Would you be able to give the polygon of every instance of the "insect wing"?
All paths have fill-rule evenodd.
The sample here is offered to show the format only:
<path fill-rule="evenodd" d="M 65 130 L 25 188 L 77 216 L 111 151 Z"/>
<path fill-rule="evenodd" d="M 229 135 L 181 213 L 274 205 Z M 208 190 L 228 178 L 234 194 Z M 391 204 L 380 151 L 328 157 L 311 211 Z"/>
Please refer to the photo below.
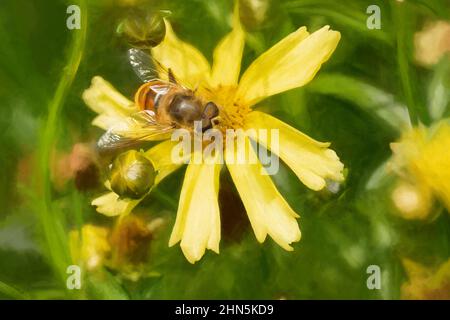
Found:
<path fill-rule="evenodd" d="M 140 49 L 133 48 L 128 50 L 128 58 L 131 66 L 138 77 L 144 82 L 148 82 L 153 80 L 158 79 L 158 75 L 165 74 L 170 74 L 170 72 L 156 60 L 152 56 Z M 174 75 L 171 76 L 174 77 Z"/>
<path fill-rule="evenodd" d="M 152 58 L 150 55 L 139 49 L 133 48 L 128 50 L 128 58 L 131 65 L 133 69 L 136 74 L 143 82 L 147 82 L 153 80 L 157 77 L 158 73 Z"/>
<path fill-rule="evenodd" d="M 167 82 L 173 85 L 179 83 L 175 75 L 171 69 L 166 68 L 159 62 L 150 55 L 140 49 L 133 48 L 128 50 L 128 58 L 131 66 L 138 77 L 144 82 L 148 82 L 153 80 L 158 79 L 162 81 L 159 76 L 163 75 L 167 76 Z"/>
<path fill-rule="evenodd" d="M 148 110 L 144 110 L 132 115 L 111 128 L 101 136 L 97 144 L 100 151 L 109 151 L 138 145 L 146 141 L 156 141 L 169 138 L 174 126 L 160 124 L 156 121 L 154 112 Z"/>

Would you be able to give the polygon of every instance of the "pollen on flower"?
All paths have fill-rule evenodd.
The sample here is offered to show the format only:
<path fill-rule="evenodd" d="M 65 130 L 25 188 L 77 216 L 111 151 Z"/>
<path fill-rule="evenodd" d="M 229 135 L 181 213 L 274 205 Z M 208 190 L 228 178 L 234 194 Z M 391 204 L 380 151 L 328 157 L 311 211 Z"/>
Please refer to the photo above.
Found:
<path fill-rule="evenodd" d="M 202 95 L 206 100 L 210 100 L 215 102 L 219 109 L 219 116 L 216 121 L 215 128 L 225 133 L 226 129 L 236 129 L 243 128 L 246 115 L 251 111 L 251 106 L 236 103 L 235 98 L 237 87 L 235 86 L 224 86 L 220 85 L 215 88 L 210 90 L 206 90 Z"/>

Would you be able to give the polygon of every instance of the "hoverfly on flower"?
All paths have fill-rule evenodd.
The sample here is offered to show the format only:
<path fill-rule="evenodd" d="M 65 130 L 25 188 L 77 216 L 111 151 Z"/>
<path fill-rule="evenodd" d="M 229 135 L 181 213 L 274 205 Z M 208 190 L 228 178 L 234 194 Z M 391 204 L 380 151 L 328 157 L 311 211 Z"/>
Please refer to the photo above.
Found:
<path fill-rule="evenodd" d="M 91 87 L 84 92 L 83 97 L 87 105 L 99 114 L 92 123 L 108 131 L 98 143 L 106 149 L 146 140 L 165 140 L 142 154 L 153 164 L 156 173 L 154 185 L 183 165 L 172 161 L 172 152 L 177 143 L 169 139 L 170 133 L 177 128 L 192 130 L 192 122 L 200 122 L 202 131 L 211 128 L 220 132 L 231 130 L 244 130 L 244 144 L 257 143 L 270 150 L 268 139 L 246 133 L 252 130 L 277 130 L 279 138 L 279 148 L 273 150 L 307 187 L 316 191 L 325 188 L 328 181 L 343 181 L 343 165 L 334 151 L 329 149 L 330 143 L 320 142 L 313 139 L 287 124 L 265 113 L 253 110 L 254 106 L 268 97 L 307 84 L 319 70 L 322 64 L 330 58 L 340 39 L 340 33 L 324 27 L 311 34 L 303 26 L 291 33 L 256 59 L 240 77 L 240 71 L 245 39 L 245 33 L 239 20 L 239 14 L 236 6 L 234 14 L 232 31 L 221 40 L 214 51 L 212 68 L 202 53 L 176 36 L 169 22 L 165 18 L 166 36 L 161 43 L 151 49 L 151 56 L 161 67 L 158 71 L 158 79 L 150 79 L 137 91 L 134 103 L 121 95 L 107 82 L 98 76 L 93 79 Z M 220 212 L 218 200 L 219 180 L 222 164 L 220 157 L 210 157 L 212 161 L 188 162 L 182 186 L 176 220 L 169 242 L 170 247 L 181 241 L 181 249 L 189 262 L 194 263 L 202 258 L 207 248 L 219 253 L 221 233 Z M 270 176 L 260 173 L 265 170 L 260 161 L 239 163 L 227 161 L 241 156 L 239 148 L 230 148 L 228 144 L 222 150 L 225 156 L 225 164 L 243 203 L 257 240 L 262 243 L 268 235 L 285 250 L 293 250 L 291 244 L 300 240 L 301 235 L 297 220 L 298 216 L 280 193 Z M 92 201 L 99 212 L 109 216 L 127 215 L 142 199 L 127 199 L 112 191 Z M 144 81 L 148 79 L 148 55 L 142 55 L 142 51 L 132 50 L 129 56 L 133 67 Z M 250 148 L 246 151 L 255 156 L 255 152 Z M 110 181 L 105 184 L 110 188 Z"/>
<path fill-rule="evenodd" d="M 135 145 L 143 141 L 153 141 L 168 137 L 173 130 L 181 128 L 193 131 L 195 121 L 201 122 L 202 131 L 212 127 L 212 120 L 219 115 L 219 109 L 213 101 L 206 101 L 193 90 L 178 82 L 170 69 L 166 70 L 143 51 L 139 49 L 130 49 L 128 54 L 130 63 L 136 73 L 144 83 L 137 91 L 135 95 L 135 103 L 139 111 L 124 119 L 109 129 L 98 141 L 98 148 L 103 151 Z M 165 81 L 157 78 L 154 73 L 155 67 L 167 73 L 169 81 Z"/>

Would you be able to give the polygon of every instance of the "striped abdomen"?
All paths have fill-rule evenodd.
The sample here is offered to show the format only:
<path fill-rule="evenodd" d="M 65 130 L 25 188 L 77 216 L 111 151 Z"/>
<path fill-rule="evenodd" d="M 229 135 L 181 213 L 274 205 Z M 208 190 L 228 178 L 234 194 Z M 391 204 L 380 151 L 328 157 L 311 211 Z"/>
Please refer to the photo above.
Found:
<path fill-rule="evenodd" d="M 161 93 L 161 88 L 166 85 L 162 82 L 157 80 L 153 80 L 143 84 L 138 90 L 135 95 L 135 102 L 138 106 L 140 110 L 149 110 L 156 111 L 157 106 Z"/>

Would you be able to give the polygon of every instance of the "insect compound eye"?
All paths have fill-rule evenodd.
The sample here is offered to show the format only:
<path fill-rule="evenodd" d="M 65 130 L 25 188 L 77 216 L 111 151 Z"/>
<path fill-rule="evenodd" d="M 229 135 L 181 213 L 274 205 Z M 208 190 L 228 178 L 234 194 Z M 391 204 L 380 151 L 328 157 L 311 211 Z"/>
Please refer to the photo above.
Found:
<path fill-rule="evenodd" d="M 202 117 L 201 116 L 200 106 L 198 102 L 190 96 L 182 95 L 176 95 L 170 105 L 169 110 L 170 115 L 178 122 L 185 125 L 193 125 L 194 121 L 200 121 Z"/>
<path fill-rule="evenodd" d="M 219 109 L 215 103 L 213 102 L 208 102 L 205 107 L 202 114 L 202 118 L 212 119 L 213 118 L 217 117 L 219 114 Z"/>
<path fill-rule="evenodd" d="M 205 130 L 211 127 L 212 123 L 211 124 L 211 120 L 219 115 L 219 109 L 217 106 L 214 102 L 208 102 L 205 106 L 205 107 L 202 114 L 202 128 Z"/>

